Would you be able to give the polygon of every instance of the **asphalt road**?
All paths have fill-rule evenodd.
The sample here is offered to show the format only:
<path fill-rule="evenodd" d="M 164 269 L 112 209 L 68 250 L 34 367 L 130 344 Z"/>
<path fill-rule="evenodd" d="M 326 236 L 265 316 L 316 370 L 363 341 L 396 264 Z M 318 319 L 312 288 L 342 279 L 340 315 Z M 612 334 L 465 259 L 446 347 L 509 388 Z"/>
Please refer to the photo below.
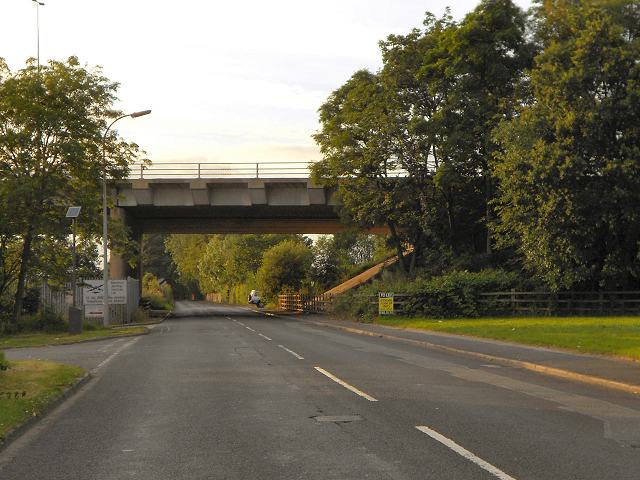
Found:
<path fill-rule="evenodd" d="M 175 317 L 154 327 L 150 335 L 78 345 L 6 351 L 8 359 L 37 358 L 81 365 L 95 376 L 78 393 L 0 453 L 0 478 L 5 479 L 382 479 L 542 479 L 619 480 L 640 478 L 640 400 L 637 395 L 581 384 L 396 341 L 325 328 L 289 317 L 266 316 L 243 308 L 219 307 L 198 303 L 180 303 Z"/>

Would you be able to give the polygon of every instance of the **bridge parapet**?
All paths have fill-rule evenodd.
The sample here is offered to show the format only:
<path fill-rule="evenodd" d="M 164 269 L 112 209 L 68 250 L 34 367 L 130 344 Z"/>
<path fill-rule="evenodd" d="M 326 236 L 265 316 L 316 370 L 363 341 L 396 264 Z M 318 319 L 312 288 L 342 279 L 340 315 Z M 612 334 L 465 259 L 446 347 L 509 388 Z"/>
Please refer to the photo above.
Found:
<path fill-rule="evenodd" d="M 256 205 L 283 206 L 338 205 L 333 196 L 333 190 L 325 187 L 316 185 L 308 178 L 277 178 L 268 179 L 254 178 L 192 179 L 186 178 L 174 179 L 136 179 L 118 182 L 116 186 L 116 202 L 118 207 L 154 206 L 159 207 L 226 206 L 252 206 Z"/>
<path fill-rule="evenodd" d="M 152 165 L 138 164 L 132 166 L 130 175 L 130 179 L 203 178 L 298 178 L 309 177 L 309 167 L 313 162 L 251 162 L 229 163 L 201 162 L 166 162 L 164 163 L 153 163 Z"/>

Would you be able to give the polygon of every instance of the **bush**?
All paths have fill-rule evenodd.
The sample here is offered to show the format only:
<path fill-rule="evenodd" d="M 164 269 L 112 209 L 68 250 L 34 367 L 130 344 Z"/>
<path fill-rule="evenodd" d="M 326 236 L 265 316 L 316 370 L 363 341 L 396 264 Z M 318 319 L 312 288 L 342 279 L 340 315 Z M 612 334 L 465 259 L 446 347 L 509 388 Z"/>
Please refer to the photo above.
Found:
<path fill-rule="evenodd" d="M 150 305 L 152 309 L 167 310 L 171 310 L 173 307 L 173 300 L 171 287 L 167 284 L 160 286 L 158 279 L 152 273 L 146 273 L 143 278 L 143 289 L 142 296 L 150 299 Z"/>
<path fill-rule="evenodd" d="M 52 309 L 45 309 L 33 315 L 23 315 L 18 321 L 13 330 L 14 334 L 35 332 L 52 333 L 63 332 L 68 331 L 68 323 L 62 314 L 56 314 Z"/>
<path fill-rule="evenodd" d="M 367 289 L 362 287 L 356 291 L 351 290 L 343 293 L 336 297 L 332 314 L 338 317 L 365 323 L 371 323 L 377 312 L 377 308 L 374 304 L 372 295 L 376 294 L 371 292 Z"/>
<path fill-rule="evenodd" d="M 507 306 L 503 307 L 495 302 L 480 302 L 480 293 L 507 291 L 513 288 L 520 289 L 526 288 L 526 282 L 518 274 L 501 270 L 491 270 L 487 269 L 476 273 L 462 272 L 457 271 L 441 276 L 413 283 L 408 289 L 410 296 L 405 307 L 405 312 L 410 315 L 420 314 L 436 318 L 453 318 L 462 317 L 473 318 L 482 316 L 508 314 Z"/>
<path fill-rule="evenodd" d="M 0 352 L 0 375 L 2 375 L 4 371 L 6 371 L 11 366 L 9 362 L 6 360 L 4 352 Z"/>
<path fill-rule="evenodd" d="M 98 329 L 97 325 L 95 323 L 89 322 L 83 322 L 82 327 L 83 331 L 94 331 Z"/>
<path fill-rule="evenodd" d="M 40 301 L 41 291 L 40 286 L 32 286 L 25 289 L 25 294 L 22 305 L 22 313 L 28 315 L 36 315 L 39 310 L 40 306 Z"/>

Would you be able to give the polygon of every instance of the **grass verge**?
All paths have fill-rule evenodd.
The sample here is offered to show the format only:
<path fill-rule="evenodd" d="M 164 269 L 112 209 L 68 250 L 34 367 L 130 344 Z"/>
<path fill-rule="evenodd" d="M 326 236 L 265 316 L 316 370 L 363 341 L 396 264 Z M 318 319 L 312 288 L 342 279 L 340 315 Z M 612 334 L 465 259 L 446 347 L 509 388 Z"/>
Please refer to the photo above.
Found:
<path fill-rule="evenodd" d="M 545 317 L 458 319 L 444 320 L 421 318 L 408 318 L 397 316 L 380 316 L 375 319 L 373 323 L 403 328 L 409 328 L 477 337 L 537 346 L 563 349 L 586 353 L 617 356 L 640 360 L 640 317 Z"/>
<path fill-rule="evenodd" d="M 69 388 L 75 386 L 77 381 L 85 375 L 81 367 L 64 365 L 51 362 L 21 361 L 13 361 L 9 369 L 0 374 L 0 444 L 4 441 L 6 433 L 32 417 L 40 415 L 53 400 L 60 396 Z"/>
<path fill-rule="evenodd" d="M 145 333 L 148 329 L 142 326 L 140 327 L 112 328 L 106 329 L 101 328 L 94 330 L 89 330 L 77 335 L 70 335 L 64 332 L 52 333 L 45 333 L 23 334 L 0 337 L 0 348 L 18 347 L 25 346 L 53 345 L 71 342 L 76 342 L 102 338 L 135 334 L 140 333 Z"/>

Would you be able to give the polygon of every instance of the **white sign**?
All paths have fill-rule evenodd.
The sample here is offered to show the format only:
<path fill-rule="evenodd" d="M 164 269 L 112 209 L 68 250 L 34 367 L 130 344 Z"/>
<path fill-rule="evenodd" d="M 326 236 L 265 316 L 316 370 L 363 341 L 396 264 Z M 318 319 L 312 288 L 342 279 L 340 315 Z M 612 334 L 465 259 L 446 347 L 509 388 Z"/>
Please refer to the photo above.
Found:
<path fill-rule="evenodd" d="M 84 287 L 83 298 L 84 305 L 91 305 L 95 306 L 104 304 L 104 297 L 103 280 L 86 280 L 83 282 L 89 286 Z M 111 280 L 108 282 L 109 288 L 109 303 L 110 305 L 127 303 L 127 280 Z"/>
<path fill-rule="evenodd" d="M 104 301 L 103 293 L 103 281 L 99 280 L 85 280 L 84 283 L 88 285 L 83 288 L 83 301 L 84 305 L 102 305 Z"/>
<path fill-rule="evenodd" d="M 109 286 L 109 304 L 127 304 L 127 280 L 111 280 L 108 282 Z"/>

